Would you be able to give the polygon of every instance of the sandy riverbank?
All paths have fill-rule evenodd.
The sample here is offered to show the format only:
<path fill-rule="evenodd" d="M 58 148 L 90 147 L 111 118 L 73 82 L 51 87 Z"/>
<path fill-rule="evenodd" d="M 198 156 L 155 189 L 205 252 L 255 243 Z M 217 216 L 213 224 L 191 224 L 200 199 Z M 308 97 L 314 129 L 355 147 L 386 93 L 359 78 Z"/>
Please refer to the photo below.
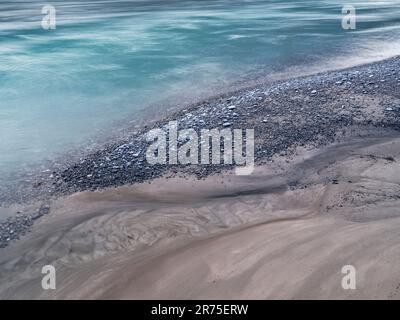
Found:
<path fill-rule="evenodd" d="M 36 195 L 46 193 L 35 219 L 30 233 L 0 250 L 0 298 L 323 298 L 398 298 L 399 261 L 400 253 L 399 241 L 400 137 L 398 130 L 400 122 L 399 58 L 341 71 L 277 83 L 271 86 L 254 88 L 206 102 L 151 125 L 123 141 L 111 145 L 66 168 L 53 172 L 34 186 Z M 256 140 L 256 171 L 250 176 L 236 176 L 227 166 L 172 168 L 160 166 L 144 166 L 142 133 L 152 127 L 161 126 L 172 119 L 177 119 L 183 128 L 218 127 L 229 121 L 231 128 L 255 127 Z M 357 268 L 358 290 L 348 291 L 341 289 L 341 267 L 348 263 Z M 40 286 L 42 265 L 53 264 L 57 271 L 57 291 L 43 291 Z"/>

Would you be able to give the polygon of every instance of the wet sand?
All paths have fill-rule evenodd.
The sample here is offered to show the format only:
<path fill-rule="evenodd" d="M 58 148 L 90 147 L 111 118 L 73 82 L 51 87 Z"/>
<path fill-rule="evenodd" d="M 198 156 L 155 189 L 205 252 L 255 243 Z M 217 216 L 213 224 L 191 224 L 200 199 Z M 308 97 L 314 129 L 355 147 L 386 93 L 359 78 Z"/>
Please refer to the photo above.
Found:
<path fill-rule="evenodd" d="M 273 162 L 256 168 L 256 173 L 250 176 L 236 176 L 228 171 L 199 181 L 189 177 L 160 178 L 147 183 L 97 191 L 85 191 L 58 199 L 49 214 L 40 219 L 31 232 L 21 240 L 2 250 L 0 258 L 0 299 L 24 298 L 43 299 L 145 299 L 149 298 L 172 299 L 279 299 L 399 298 L 400 260 L 400 167 L 400 138 L 398 133 L 388 130 L 384 133 L 378 129 L 370 131 L 368 137 L 353 137 L 344 142 L 320 148 L 297 148 L 295 154 L 286 157 L 276 156 Z M 53 264 L 57 271 L 57 290 L 45 291 L 41 289 L 41 267 L 46 264 Z M 342 290 L 341 267 L 350 264 L 357 269 L 357 290 Z M 290 186 L 294 176 L 297 183 L 296 187 Z"/>

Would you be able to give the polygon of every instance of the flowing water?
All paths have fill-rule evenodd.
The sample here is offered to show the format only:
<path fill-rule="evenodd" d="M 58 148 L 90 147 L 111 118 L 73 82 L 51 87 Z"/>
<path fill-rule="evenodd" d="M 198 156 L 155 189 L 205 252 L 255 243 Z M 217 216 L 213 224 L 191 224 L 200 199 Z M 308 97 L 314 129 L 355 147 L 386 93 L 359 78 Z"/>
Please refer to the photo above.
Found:
<path fill-rule="evenodd" d="M 243 79 L 255 79 L 296 66 L 303 66 L 303 72 L 311 65 L 327 69 L 381 59 L 400 53 L 400 0 L 374 1 L 351 1 L 357 11 L 356 30 L 343 30 L 341 26 L 342 8 L 347 0 L 311 0 L 307 1 L 259 0 L 233 1 L 225 0 L 166 0 L 162 1 L 140 0 L 48 1 L 26 0 L 8 1 L 0 0 L 0 176 L 4 179 L 12 179 L 14 174 L 24 168 L 53 158 L 57 154 L 84 144 L 90 139 L 114 130 L 113 123 L 120 121 L 136 123 L 149 111 L 158 112 L 166 109 L 167 104 L 181 106 L 196 99 L 234 87 Z M 45 30 L 40 26 L 43 15 L 41 11 L 44 4 L 52 4 L 56 9 L 56 30 Z"/>

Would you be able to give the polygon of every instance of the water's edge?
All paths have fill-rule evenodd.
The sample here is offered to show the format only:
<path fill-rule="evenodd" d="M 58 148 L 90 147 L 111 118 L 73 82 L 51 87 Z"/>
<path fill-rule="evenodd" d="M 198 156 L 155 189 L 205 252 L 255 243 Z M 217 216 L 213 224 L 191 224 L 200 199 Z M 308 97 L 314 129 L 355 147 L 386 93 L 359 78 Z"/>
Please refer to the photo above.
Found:
<path fill-rule="evenodd" d="M 50 212 L 52 199 L 87 190 L 96 190 L 128 184 L 140 183 L 168 174 L 183 173 L 193 175 L 200 179 L 231 168 L 231 165 L 188 166 L 170 165 L 149 165 L 144 157 L 147 144 L 144 134 L 152 128 L 163 128 L 171 120 L 177 120 L 180 128 L 192 128 L 197 131 L 203 128 L 222 128 L 223 121 L 228 120 L 231 128 L 254 128 L 257 142 L 255 153 L 256 164 L 262 164 L 278 155 L 288 156 L 299 147 L 307 147 L 316 148 L 346 139 L 350 136 L 386 135 L 396 134 L 400 127 L 400 94 L 398 88 L 400 81 L 400 56 L 382 61 L 342 70 L 277 82 L 273 84 L 261 85 L 225 94 L 174 113 L 161 120 L 148 123 L 135 134 L 131 134 L 124 139 L 105 145 L 97 151 L 86 155 L 76 162 L 64 166 L 52 168 L 33 177 L 34 183 L 22 185 L 16 189 L 9 188 L 2 190 L 3 207 L 15 208 L 13 217 L 0 224 L 0 245 L 5 246 L 28 231 L 35 220 Z M 16 205 L 15 202 L 25 203 L 30 202 L 32 206 Z M 294 176 L 291 186 L 296 188 L 296 180 Z M 11 235 L 7 230 L 13 230 Z"/>

